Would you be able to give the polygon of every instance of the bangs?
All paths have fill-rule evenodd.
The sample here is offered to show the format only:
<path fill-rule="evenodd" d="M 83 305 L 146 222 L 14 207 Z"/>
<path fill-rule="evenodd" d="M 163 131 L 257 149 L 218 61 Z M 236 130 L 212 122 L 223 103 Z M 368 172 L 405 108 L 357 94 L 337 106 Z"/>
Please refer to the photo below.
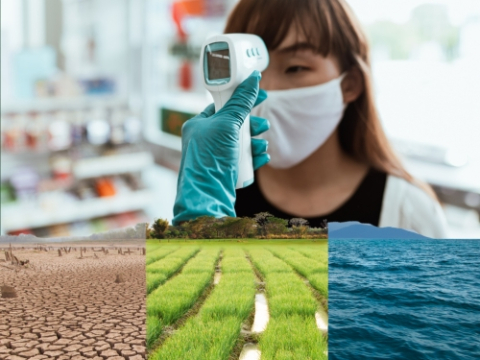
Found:
<path fill-rule="evenodd" d="M 327 1 L 315 0 L 241 0 L 230 16 L 224 33 L 246 33 L 258 35 L 263 39 L 268 49 L 273 50 L 277 49 L 287 35 L 291 27 L 295 27 L 299 39 L 303 36 L 304 42 L 308 44 L 317 52 L 324 56 L 331 54 L 338 54 L 342 47 L 339 41 L 340 35 L 335 39 L 333 29 L 336 21 L 332 15 L 332 10 Z"/>

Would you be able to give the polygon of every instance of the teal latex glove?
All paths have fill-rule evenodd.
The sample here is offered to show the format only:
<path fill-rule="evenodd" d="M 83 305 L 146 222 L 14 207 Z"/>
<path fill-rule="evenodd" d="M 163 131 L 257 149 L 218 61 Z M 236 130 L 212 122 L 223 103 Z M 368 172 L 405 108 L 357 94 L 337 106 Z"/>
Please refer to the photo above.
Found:
<path fill-rule="evenodd" d="M 205 215 L 216 217 L 235 216 L 234 206 L 236 197 L 235 186 L 238 177 L 239 139 L 240 130 L 245 118 L 251 111 L 253 107 L 265 100 L 267 96 L 264 90 L 259 89 L 259 82 L 261 75 L 258 71 L 254 71 L 250 76 L 238 86 L 232 96 L 222 109 L 215 113 L 214 104 L 209 105 L 202 113 L 184 123 L 182 130 L 182 155 L 177 186 L 177 193 L 174 208 L 173 226 Z M 271 159 L 266 152 L 268 143 L 265 139 L 252 139 L 252 152 L 254 168 L 258 169 Z M 267 120 L 262 118 L 250 116 L 250 127 L 252 136 L 259 135 L 270 128 Z"/>

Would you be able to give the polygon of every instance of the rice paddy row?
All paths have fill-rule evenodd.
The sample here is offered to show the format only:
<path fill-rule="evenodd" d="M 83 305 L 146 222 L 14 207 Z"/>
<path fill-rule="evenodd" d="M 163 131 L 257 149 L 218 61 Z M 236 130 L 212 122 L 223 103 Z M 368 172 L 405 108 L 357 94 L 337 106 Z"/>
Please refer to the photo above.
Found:
<path fill-rule="evenodd" d="M 176 250 L 176 247 L 164 247 L 166 248 L 155 249 L 150 251 L 148 247 L 147 249 L 146 258 L 146 265 L 148 265 L 161 259 Z"/>
<path fill-rule="evenodd" d="M 152 353 L 149 358 L 153 360 L 163 359 L 167 360 L 182 359 L 200 360 L 209 359 L 227 359 L 231 352 L 239 336 L 241 325 L 251 312 L 253 308 L 255 291 L 254 274 L 242 250 L 229 249 L 225 251 L 222 261 L 222 279 L 205 302 L 196 316 L 192 317 L 171 337 L 166 340 L 162 347 Z"/>
<path fill-rule="evenodd" d="M 193 306 L 207 286 L 212 282 L 215 266 L 219 256 L 220 249 L 203 249 L 196 256 L 186 263 L 179 275 L 152 291 L 147 297 L 147 347 L 150 348 L 154 345 L 155 340 L 159 338 L 166 326 L 171 325 L 182 316 Z M 149 271 L 158 271 L 162 268 L 162 264 L 166 264 L 165 268 L 170 269 L 169 264 L 177 264 L 176 258 L 167 257 L 162 260 L 147 267 L 147 276 Z M 198 248 L 186 247 L 178 251 L 184 251 L 185 255 L 189 254 L 188 249 L 192 255 L 198 252 Z M 183 263 L 189 259 L 186 255 Z"/>
<path fill-rule="evenodd" d="M 319 359 L 327 359 L 327 341 L 317 327 L 315 317 L 318 308 L 318 304 L 310 290 L 292 270 L 290 266 L 267 250 L 255 250 L 248 251 L 252 261 L 261 273 L 265 281 L 270 317 L 269 323 L 259 342 L 262 360 L 269 360 L 288 359 L 292 360 Z"/>
<path fill-rule="evenodd" d="M 270 251 L 289 265 L 301 275 L 307 279 L 313 288 L 317 290 L 320 294 L 326 298 L 328 298 L 328 263 L 322 263 L 304 255 L 302 251 L 298 251 L 285 248 L 271 248 Z"/>
<path fill-rule="evenodd" d="M 328 267 L 328 244 L 325 243 L 314 247 L 301 246 L 299 247 L 290 247 L 288 248 L 298 252 L 309 258 L 313 259 L 317 262 L 321 262 L 327 265 Z"/>
<path fill-rule="evenodd" d="M 233 359 L 232 352 L 238 357 L 238 345 L 243 335 L 239 332 L 249 315 L 253 315 L 256 289 L 254 269 L 260 274 L 264 281 L 270 316 L 270 320 L 264 332 L 257 336 L 262 360 L 279 359 L 298 359 L 307 360 L 326 359 L 327 341 L 315 324 L 315 315 L 319 305 L 312 292 L 297 273 L 308 279 L 318 275 L 328 278 L 326 264 L 314 260 L 296 248 L 292 250 L 282 246 L 272 246 L 270 240 L 268 246 L 225 244 L 213 246 L 182 246 L 147 266 L 147 283 L 150 289 L 147 299 L 147 347 L 149 351 L 148 359 L 192 359 L 196 360 Z M 218 285 L 213 286 L 214 271 L 221 252 L 221 277 Z M 320 251 L 319 245 L 299 246 L 307 253 Z M 157 274 L 166 274 L 162 284 L 151 284 Z M 171 259 L 181 253 L 184 262 L 180 265 Z M 154 245 L 146 248 L 153 253 L 158 251 Z M 322 292 L 313 285 L 326 298 L 328 291 Z M 164 270 L 174 268 L 173 263 L 177 264 L 176 270 Z M 326 252 L 327 247 L 322 246 L 321 252 Z M 160 249 L 173 246 L 161 245 Z M 188 311 L 195 307 L 195 312 Z"/>
<path fill-rule="evenodd" d="M 168 279 L 176 272 L 192 257 L 199 251 L 199 247 L 186 247 L 175 251 L 165 251 L 166 255 L 164 256 L 162 261 L 157 261 L 146 266 L 147 294 L 149 294 L 156 288 Z"/>

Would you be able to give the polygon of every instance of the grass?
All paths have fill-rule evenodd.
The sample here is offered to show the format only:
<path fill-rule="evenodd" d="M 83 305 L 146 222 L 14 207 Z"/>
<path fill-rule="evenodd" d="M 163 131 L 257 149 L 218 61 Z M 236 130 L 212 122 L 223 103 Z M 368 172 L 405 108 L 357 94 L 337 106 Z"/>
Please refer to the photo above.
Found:
<path fill-rule="evenodd" d="M 161 348 L 151 354 L 148 358 L 153 360 L 162 359 L 184 359 L 197 360 L 228 359 L 239 335 L 242 322 L 247 318 L 253 309 L 255 292 L 255 280 L 253 272 L 242 250 L 230 250 L 226 250 L 222 260 L 222 276 L 220 282 L 215 288 L 210 296 L 205 302 L 197 315 L 189 319 L 181 329 L 173 336 L 167 339 Z M 238 273 L 227 271 L 236 265 L 242 271 Z"/>
<path fill-rule="evenodd" d="M 259 345 L 262 353 L 261 358 L 263 360 L 327 360 L 329 356 L 325 353 L 327 348 L 327 341 L 316 328 L 315 319 L 310 318 L 306 320 L 304 316 L 295 315 L 289 316 L 280 316 L 272 319 L 263 335 L 260 339 Z"/>
<path fill-rule="evenodd" d="M 328 299 L 328 274 L 312 274 L 307 276 L 307 278 L 312 287 L 318 291 L 324 298 Z"/>
<path fill-rule="evenodd" d="M 282 260 L 274 256 L 269 250 L 251 250 L 249 252 L 253 262 L 262 274 L 265 280 L 270 319 L 267 328 L 260 338 L 259 346 L 262 354 L 262 360 L 295 359 L 310 360 L 327 359 L 327 342 L 316 326 L 315 315 L 318 305 L 312 293 L 299 277 L 294 273 L 292 268 Z M 280 253 L 285 249 L 279 249 Z M 284 269 L 289 268 L 289 272 Z"/>
<path fill-rule="evenodd" d="M 253 249 L 249 251 L 253 263 L 264 276 L 269 273 L 275 272 L 276 273 L 292 273 L 292 268 L 282 261 L 276 258 L 268 251 L 264 249 Z"/>
<path fill-rule="evenodd" d="M 297 359 L 308 360 L 327 359 L 327 340 L 316 326 L 315 315 L 319 305 L 311 290 L 295 272 L 306 274 L 313 288 L 320 288 L 326 278 L 328 290 L 328 270 L 326 262 L 316 260 L 316 255 L 328 259 L 326 241 L 298 240 L 270 240 L 248 239 L 238 242 L 230 239 L 199 241 L 191 240 L 166 243 L 150 240 L 146 251 L 155 251 L 159 248 L 183 245 L 179 248 L 201 248 L 199 252 L 184 265 L 181 271 L 150 293 L 147 298 L 147 346 L 149 359 L 178 360 L 182 359 L 203 360 L 229 360 L 244 340 L 240 332 L 242 325 L 253 312 L 256 287 L 253 265 L 263 277 L 270 315 L 270 320 L 265 331 L 258 336 L 263 360 L 293 360 Z M 220 248 L 223 254 L 220 263 L 221 277 L 218 285 L 212 286 L 214 270 Z M 147 283 L 155 280 L 161 274 L 159 265 L 152 267 L 153 263 L 148 266 Z M 162 263 L 175 254 L 178 250 L 157 262 Z M 207 295 L 206 300 L 201 304 L 197 301 Z M 205 289 L 210 286 L 211 291 L 205 294 Z M 301 270 L 296 269 L 292 264 L 298 266 Z"/>
<path fill-rule="evenodd" d="M 274 317 L 285 315 L 300 315 L 306 317 L 314 317 L 317 309 L 318 305 L 311 292 L 299 278 L 293 273 L 286 274 L 282 273 L 272 273 L 268 272 L 265 276 L 267 300 L 268 299 L 270 315 Z"/>
<path fill-rule="evenodd" d="M 284 261 L 309 281 L 313 288 L 314 288 L 324 297 L 328 298 L 328 264 L 308 257 L 302 254 L 308 250 L 303 248 L 301 252 L 285 248 L 268 248 L 272 253 Z M 326 252 L 327 248 L 322 251 Z"/>
<path fill-rule="evenodd" d="M 311 258 L 317 261 L 324 263 L 328 265 L 328 244 L 322 244 L 317 246 L 313 246 L 295 247 L 296 248 L 291 247 L 291 249 L 300 253 L 307 257 Z"/>
<path fill-rule="evenodd" d="M 163 331 L 164 326 L 162 322 L 159 318 L 155 316 L 151 316 L 147 315 L 146 320 L 146 340 L 147 348 L 151 348 L 156 341 L 161 335 Z"/>
<path fill-rule="evenodd" d="M 190 259 L 199 251 L 199 247 L 191 247 L 189 248 L 183 248 L 173 252 L 170 252 L 167 256 L 160 260 L 146 266 L 147 295 L 149 294 L 155 289 L 166 281 L 186 263 Z"/>
<path fill-rule="evenodd" d="M 223 275 L 227 274 L 252 273 L 252 268 L 248 261 L 243 261 L 246 257 L 244 250 L 238 247 L 232 247 L 224 250 L 224 257 L 222 261 L 221 271 Z"/>
<path fill-rule="evenodd" d="M 290 265 L 303 276 L 305 277 L 310 274 L 315 273 L 328 273 L 328 265 L 318 260 L 315 260 L 304 255 L 296 251 L 288 249 L 280 248 L 267 248 L 278 257 L 283 260 Z"/>
<path fill-rule="evenodd" d="M 152 250 L 154 251 L 147 251 L 146 258 L 146 265 L 150 264 L 163 258 L 178 248 L 175 247 L 161 247 L 163 248 Z"/>
<path fill-rule="evenodd" d="M 150 329 L 153 329 L 159 335 L 154 338 L 149 336 L 149 340 L 146 347 L 151 348 L 155 340 L 162 332 L 164 327 L 172 324 L 181 317 L 192 307 L 208 285 L 212 282 L 216 262 L 219 256 L 219 248 L 216 249 L 206 249 L 201 251 L 190 261 L 183 268 L 179 275 L 169 281 L 156 289 L 147 296 L 147 320 L 151 325 Z"/>
<path fill-rule="evenodd" d="M 168 256 L 159 261 L 157 261 L 146 266 L 147 273 L 159 273 L 170 274 L 175 271 L 189 259 L 193 256 L 199 251 L 199 247 L 186 247 L 178 250 L 172 253 Z"/>
<path fill-rule="evenodd" d="M 231 317 L 220 320 L 213 320 L 205 323 L 196 318 L 192 318 L 187 321 L 180 331 L 166 341 L 164 345 L 157 351 L 148 356 L 148 360 L 181 360 L 185 359 L 192 360 L 205 360 L 228 359 L 231 350 L 236 341 L 240 329 L 238 325 L 238 319 L 235 317 Z"/>

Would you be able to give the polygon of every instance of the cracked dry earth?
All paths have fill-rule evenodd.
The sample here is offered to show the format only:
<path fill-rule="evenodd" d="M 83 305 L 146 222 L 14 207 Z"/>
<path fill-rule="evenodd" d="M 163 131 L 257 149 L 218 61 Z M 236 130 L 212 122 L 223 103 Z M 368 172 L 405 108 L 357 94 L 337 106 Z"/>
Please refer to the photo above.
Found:
<path fill-rule="evenodd" d="M 136 360 L 145 359 L 146 317 L 145 298 L 146 294 L 145 271 L 145 257 L 137 247 L 131 247 L 132 253 L 123 255 L 111 250 L 106 254 L 102 252 L 93 252 L 89 247 L 81 259 L 79 250 L 65 253 L 60 257 L 57 249 L 46 251 L 13 249 L 14 255 L 20 259 L 29 259 L 30 263 L 28 268 L 15 266 L 15 271 L 0 265 L 0 285 L 14 286 L 17 294 L 16 298 L 0 298 L 0 359 L 11 360 L 34 359 L 58 359 Z M 0 264 L 8 265 L 7 261 Z M 0 255 L 3 259 L 3 250 Z"/>

